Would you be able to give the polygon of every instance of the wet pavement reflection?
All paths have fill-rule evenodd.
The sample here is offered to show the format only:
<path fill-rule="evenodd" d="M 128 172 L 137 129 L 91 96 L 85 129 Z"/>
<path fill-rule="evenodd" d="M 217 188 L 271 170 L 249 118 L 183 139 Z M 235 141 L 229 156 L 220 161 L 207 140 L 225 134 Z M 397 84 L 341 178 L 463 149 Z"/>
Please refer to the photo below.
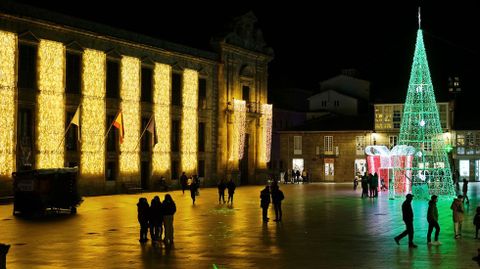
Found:
<path fill-rule="evenodd" d="M 360 198 L 361 190 L 353 191 L 351 184 L 328 184 L 280 185 L 285 195 L 283 206 L 283 222 L 262 222 L 259 196 L 262 186 L 237 187 L 233 206 L 219 203 L 216 188 L 202 189 L 194 206 L 189 194 L 178 191 L 169 192 L 178 206 L 174 219 L 174 245 L 168 246 L 150 241 L 144 244 L 138 242 L 139 233 L 136 206 L 139 197 L 146 197 L 149 201 L 158 194 L 163 202 L 165 193 L 151 193 L 88 197 L 78 209 L 78 215 L 47 216 L 41 219 L 25 219 L 12 216 L 12 205 L 0 205 L 0 242 L 12 245 L 7 257 L 7 268 L 211 268 L 215 265 L 219 268 L 475 268 L 479 265 L 472 260 L 480 246 L 480 240 L 475 240 L 472 221 L 478 201 L 476 194 L 479 188 L 478 183 L 471 183 L 470 188 L 470 205 L 466 206 L 463 239 L 454 240 L 450 201 L 438 201 L 441 231 L 440 236 L 441 246 L 426 246 L 427 223 L 426 218 L 428 201 L 413 200 L 412 204 L 414 211 L 415 243 L 419 245 L 418 249 L 408 249 L 406 237 L 398 247 L 392 238 L 404 230 L 401 213 L 403 199 L 389 200 L 385 191 L 378 199 Z M 272 208 L 269 212 L 270 219 L 274 220 L 274 213 Z"/>

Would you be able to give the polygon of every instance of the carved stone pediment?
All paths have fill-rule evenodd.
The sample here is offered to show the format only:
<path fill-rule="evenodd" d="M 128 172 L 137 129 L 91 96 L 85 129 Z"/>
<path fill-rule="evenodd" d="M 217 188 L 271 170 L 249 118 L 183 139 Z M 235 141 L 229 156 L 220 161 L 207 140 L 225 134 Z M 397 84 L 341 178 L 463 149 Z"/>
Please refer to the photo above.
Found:
<path fill-rule="evenodd" d="M 267 47 L 266 43 L 263 37 L 263 34 L 261 30 L 255 26 L 257 19 L 253 12 L 250 11 L 244 15 L 234 18 L 233 22 L 229 25 L 227 29 L 227 33 L 220 37 L 220 40 L 229 44 L 237 46 L 251 50 L 260 52 L 264 53 L 268 55 L 273 55 L 273 50 L 269 47 Z"/>

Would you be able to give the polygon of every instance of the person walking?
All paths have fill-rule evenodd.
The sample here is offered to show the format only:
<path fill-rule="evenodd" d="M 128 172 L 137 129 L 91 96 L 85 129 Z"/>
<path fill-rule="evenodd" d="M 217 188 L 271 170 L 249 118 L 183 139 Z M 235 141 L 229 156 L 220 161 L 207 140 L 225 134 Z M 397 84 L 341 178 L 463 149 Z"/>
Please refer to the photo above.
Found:
<path fill-rule="evenodd" d="M 150 205 L 150 209 L 149 211 L 150 215 L 149 219 L 150 233 L 152 241 L 158 241 L 162 236 L 162 230 L 163 232 L 162 225 L 163 220 L 162 211 L 162 205 L 159 197 L 155 196 L 152 200 Z"/>
<path fill-rule="evenodd" d="M 140 225 L 140 237 L 139 242 L 143 243 L 147 241 L 148 240 L 147 235 L 148 231 L 149 219 L 149 206 L 148 202 L 146 198 L 142 197 L 143 198 L 139 198 L 139 200 L 137 204 L 137 218 Z"/>
<path fill-rule="evenodd" d="M 406 226 L 406 230 L 394 238 L 395 242 L 399 245 L 399 241 L 408 234 L 409 244 L 409 248 L 417 248 L 417 245 L 413 243 L 414 230 L 413 225 L 413 212 L 412 208 L 411 203 L 413 199 L 413 195 L 412 194 L 408 194 L 406 195 L 406 199 L 403 203 L 402 206 L 402 210 L 403 220 Z"/>
<path fill-rule="evenodd" d="M 427 240 L 427 244 L 430 245 L 441 245 L 441 242 L 438 241 L 440 229 L 438 221 L 438 215 L 437 202 L 438 198 L 436 195 L 432 195 L 430 200 L 429 203 L 427 214 L 427 219 L 429 226 L 428 225 Z M 431 235 L 434 227 L 435 229 L 435 235 L 434 240 L 435 241 L 431 242 Z"/>
<path fill-rule="evenodd" d="M 467 195 L 468 189 L 468 183 L 469 183 L 467 179 L 464 178 L 463 180 L 463 184 L 462 188 L 464 200 L 466 200 L 466 204 L 469 204 L 469 199 Z"/>
<path fill-rule="evenodd" d="M 473 220 L 473 224 L 475 225 L 476 230 L 476 234 L 475 239 L 478 239 L 478 232 L 480 229 L 480 207 L 477 207 L 476 209 L 476 213 Z"/>
<path fill-rule="evenodd" d="M 261 199 L 260 207 L 262 208 L 262 212 L 263 222 L 268 222 L 269 220 L 268 215 L 268 211 L 269 205 L 271 201 L 270 196 L 270 192 L 268 184 L 260 193 L 260 201 Z"/>
<path fill-rule="evenodd" d="M 366 173 L 366 171 L 362 177 L 361 176 L 361 181 L 362 193 L 361 198 L 368 197 L 368 192 L 369 194 L 368 187 L 368 178 Z"/>
<path fill-rule="evenodd" d="M 223 179 L 219 182 L 219 183 L 217 187 L 218 188 L 219 200 L 219 205 L 223 199 L 223 203 L 225 203 L 225 193 L 226 185 Z"/>
<path fill-rule="evenodd" d="M 236 187 L 235 183 L 234 183 L 233 179 L 229 179 L 231 180 L 227 183 L 228 195 L 227 203 L 229 203 L 233 204 L 233 198 Z"/>
<path fill-rule="evenodd" d="M 164 200 L 162 204 L 163 213 L 163 217 L 165 232 L 164 242 L 166 243 L 173 244 L 173 240 L 174 238 L 173 234 L 174 232 L 173 223 L 174 219 L 174 215 L 176 211 L 176 206 L 173 200 L 170 195 L 171 194 L 166 194 Z"/>
<path fill-rule="evenodd" d="M 188 179 L 185 173 L 186 172 L 182 172 L 182 174 L 180 178 L 180 182 L 182 189 L 182 194 L 184 194 L 184 191 L 187 189 L 188 185 Z"/>
<path fill-rule="evenodd" d="M 189 187 L 192 200 L 194 206 L 195 203 L 196 197 L 198 190 L 198 186 L 197 184 L 193 179 L 192 182 L 191 182 Z"/>
<path fill-rule="evenodd" d="M 462 195 L 458 195 L 458 197 L 454 199 L 454 200 L 451 205 L 452 214 L 454 225 L 454 227 L 455 239 L 459 239 L 461 236 L 462 229 L 462 225 L 464 217 L 463 197 Z"/>
<path fill-rule="evenodd" d="M 271 186 L 271 200 L 273 204 L 275 212 L 275 217 L 274 221 L 282 221 L 282 211 L 281 204 L 284 198 L 284 195 L 282 191 L 280 190 L 278 185 L 276 184 Z"/>

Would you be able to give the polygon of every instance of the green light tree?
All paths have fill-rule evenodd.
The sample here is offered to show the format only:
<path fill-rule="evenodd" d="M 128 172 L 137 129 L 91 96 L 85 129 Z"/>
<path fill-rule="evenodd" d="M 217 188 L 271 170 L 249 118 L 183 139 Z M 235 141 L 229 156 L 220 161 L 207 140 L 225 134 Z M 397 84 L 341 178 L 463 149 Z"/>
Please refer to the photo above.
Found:
<path fill-rule="evenodd" d="M 442 128 L 440 122 L 438 108 L 436 102 L 424 45 L 422 31 L 419 27 L 417 34 L 417 38 L 407 95 L 401 125 L 399 141 L 398 145 L 405 145 L 414 147 L 416 151 L 410 167 L 397 168 L 395 175 L 405 177 L 411 184 L 411 192 L 418 198 L 428 199 L 430 195 L 445 196 L 454 196 L 455 192 L 452 180 L 452 175 L 444 141 Z M 398 189 L 395 185 L 393 192 Z M 395 184 L 401 180 L 396 179 Z M 404 171 L 398 172 L 399 169 Z"/>

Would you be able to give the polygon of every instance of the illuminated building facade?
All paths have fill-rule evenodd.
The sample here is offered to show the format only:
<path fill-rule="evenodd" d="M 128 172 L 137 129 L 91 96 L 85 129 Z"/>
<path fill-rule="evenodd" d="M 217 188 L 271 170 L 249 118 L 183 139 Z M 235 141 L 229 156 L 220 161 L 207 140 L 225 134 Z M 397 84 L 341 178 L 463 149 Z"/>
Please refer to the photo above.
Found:
<path fill-rule="evenodd" d="M 0 5 L 0 128 L 0 195 L 11 191 L 11 173 L 18 170 L 73 166 L 79 166 L 79 185 L 85 194 L 124 192 L 131 186 L 154 190 L 162 176 L 173 186 L 183 171 L 190 175 L 198 175 L 205 186 L 216 184 L 218 180 L 232 178 L 240 184 L 263 183 L 270 154 L 272 109 L 267 103 L 267 83 L 268 63 L 273 59 L 273 51 L 266 46 L 259 29 L 255 27 L 256 18 L 252 13 L 236 18 L 228 33 L 214 39 L 213 51 L 205 51 L 51 13 L 9 3 Z M 124 130 L 123 144 L 119 142 L 119 130 L 110 125 L 121 110 Z M 153 134 L 144 130 L 153 117 L 158 143 L 153 144 Z M 80 112 L 79 126 L 70 123 L 78 108 Z"/>

